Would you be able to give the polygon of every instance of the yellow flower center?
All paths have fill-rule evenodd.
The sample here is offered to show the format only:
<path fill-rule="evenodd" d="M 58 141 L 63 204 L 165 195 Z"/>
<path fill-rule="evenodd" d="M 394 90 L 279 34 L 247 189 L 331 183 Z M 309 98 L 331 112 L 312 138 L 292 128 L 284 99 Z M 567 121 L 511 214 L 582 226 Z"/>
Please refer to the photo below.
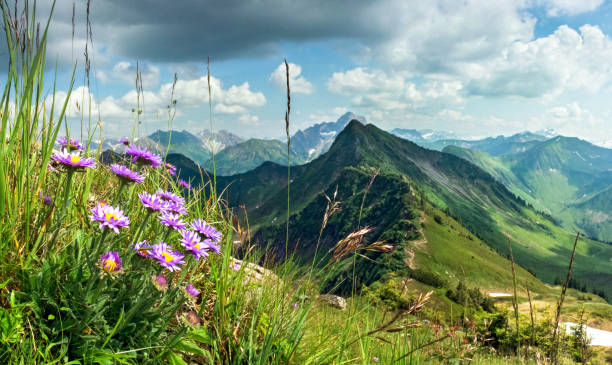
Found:
<path fill-rule="evenodd" d="M 110 219 L 115 219 L 115 220 L 117 219 L 116 215 L 115 215 L 112 213 L 106 212 L 105 215 L 105 219 L 108 221 L 112 220 Z"/>
<path fill-rule="evenodd" d="M 72 163 L 76 164 L 77 163 L 81 160 L 81 157 L 77 155 L 71 155 L 70 159 Z"/>
<path fill-rule="evenodd" d="M 199 244 L 200 243 L 196 243 L 194 246 L 195 248 L 199 250 L 201 248 Z"/>
<path fill-rule="evenodd" d="M 146 249 L 140 249 L 139 251 L 141 255 L 148 255 L 149 253 L 150 252 Z"/>
<path fill-rule="evenodd" d="M 104 261 L 104 266 L 103 266 L 105 271 L 110 272 L 114 271 L 117 265 L 115 261 L 108 259 Z"/>
<path fill-rule="evenodd" d="M 163 258 L 164 256 L 164 260 L 166 263 L 170 261 L 174 260 L 174 258 L 170 253 L 164 252 L 160 255 L 162 255 Z"/>

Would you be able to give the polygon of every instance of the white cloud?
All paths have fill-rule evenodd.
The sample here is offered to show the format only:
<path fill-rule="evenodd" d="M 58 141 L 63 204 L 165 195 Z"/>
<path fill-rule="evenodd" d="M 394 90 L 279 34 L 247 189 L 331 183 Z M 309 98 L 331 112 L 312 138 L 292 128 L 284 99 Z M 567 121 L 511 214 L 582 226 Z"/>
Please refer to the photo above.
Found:
<path fill-rule="evenodd" d="M 299 64 L 289 63 L 289 67 L 290 89 L 292 93 L 301 94 L 310 94 L 314 92 L 314 86 L 305 77 L 301 76 L 302 68 Z M 281 63 L 270 75 L 269 80 L 281 90 L 286 90 L 286 71 L 285 64 Z"/>
<path fill-rule="evenodd" d="M 216 105 L 214 109 L 215 113 L 224 114 L 243 114 L 247 113 L 247 109 L 239 105 L 232 105 L 228 106 L 222 103 L 220 103 Z"/>
<path fill-rule="evenodd" d="M 135 84 L 137 66 L 134 62 L 122 61 L 117 63 L 116 63 L 110 71 L 106 71 L 100 70 L 95 73 L 98 78 L 102 83 L 116 82 L 119 81 L 131 85 Z M 142 80 L 143 88 L 152 88 L 158 86 L 159 81 L 160 68 L 149 63 L 141 64 L 138 67 Z"/>
<path fill-rule="evenodd" d="M 131 126 L 134 115 L 132 111 L 138 105 L 139 99 L 142 112 L 140 119 L 145 123 L 161 123 L 171 103 L 171 97 L 177 101 L 175 114 L 179 117 L 185 113 L 208 105 L 208 86 L 206 76 L 198 79 L 176 81 L 174 89 L 172 83 L 167 83 L 160 86 L 157 91 L 146 90 L 139 96 L 135 90 L 129 91 L 120 97 L 108 96 L 99 101 L 94 94 L 90 92 L 86 86 L 77 87 L 72 92 L 67 108 L 67 117 L 75 121 L 79 121 L 82 114 L 86 117 L 91 103 L 92 116 L 97 119 L 99 114 L 103 126 L 107 132 L 118 133 L 126 122 Z M 240 85 L 233 85 L 226 89 L 222 84 L 221 80 L 211 76 L 211 87 L 212 99 L 215 113 L 226 115 L 240 115 L 240 121 L 258 122 L 258 117 L 249 115 L 249 108 L 263 106 L 266 102 L 266 97 L 260 92 L 253 92 L 247 82 Z M 64 91 L 57 91 L 55 105 L 56 109 L 62 106 L 67 95 Z M 49 109 L 52 100 L 50 95 L 45 101 Z"/>
<path fill-rule="evenodd" d="M 245 114 L 244 114 L 239 117 L 239 121 L 243 123 L 249 124 L 253 124 L 257 125 L 259 121 L 259 117 L 255 115 Z"/>
<path fill-rule="evenodd" d="M 467 88 L 471 94 L 500 96 L 505 95 L 517 95 L 526 97 L 555 96 L 567 90 L 580 89 L 595 93 L 612 80 L 612 40 L 596 26 L 586 25 L 580 27 L 579 32 L 563 24 L 549 36 L 526 42 L 515 42 L 505 50 L 501 56 L 490 62 L 482 64 L 481 73 L 473 78 Z"/>
<path fill-rule="evenodd" d="M 602 0 L 548 0 L 546 5 L 548 9 L 548 16 L 558 16 L 564 14 L 571 15 L 575 15 L 596 10 L 604 1 Z"/>
<path fill-rule="evenodd" d="M 432 80 L 421 81 L 417 84 L 404 75 L 397 73 L 390 74 L 378 69 L 370 69 L 358 67 L 351 70 L 333 73 L 327 82 L 328 90 L 334 93 L 353 96 L 352 103 L 362 108 L 390 110 L 400 110 L 409 108 L 413 110 L 431 108 L 435 105 L 457 104 L 463 102 L 462 92 L 463 86 L 460 81 Z"/>

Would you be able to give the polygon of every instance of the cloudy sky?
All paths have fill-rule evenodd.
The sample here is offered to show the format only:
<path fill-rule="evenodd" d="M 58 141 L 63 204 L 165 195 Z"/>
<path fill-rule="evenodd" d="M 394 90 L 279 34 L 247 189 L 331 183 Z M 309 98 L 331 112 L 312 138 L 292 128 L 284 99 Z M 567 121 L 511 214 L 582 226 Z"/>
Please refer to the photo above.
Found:
<path fill-rule="evenodd" d="M 91 1 L 92 41 L 87 47 L 91 62 L 90 90 L 84 87 L 83 56 L 86 41 L 86 1 L 58 0 L 50 32 L 48 63 L 59 68 L 58 89 L 67 88 L 71 69 L 77 61 L 77 77 L 70 114 L 76 118 L 83 97 L 91 93 L 96 119 L 100 118 L 106 137 L 124 136 L 132 125 L 132 110 L 136 105 L 135 78 L 136 62 L 141 70 L 144 94 L 143 134 L 166 127 L 174 73 L 178 78 L 174 91 L 177 113 L 173 128 L 196 132 L 209 126 L 208 90 L 206 84 L 206 58 L 211 57 L 213 128 L 226 129 L 245 137 L 280 137 L 284 132 L 285 99 L 283 57 L 291 63 L 292 107 L 292 131 L 320 122 L 334 120 L 347 110 L 364 115 L 369 121 L 383 128 L 427 128 L 452 131 L 468 138 L 551 128 L 563 134 L 577 136 L 598 143 L 612 142 L 612 4 L 599 0 L 434 0 L 430 1 L 388 0 L 189 0 L 173 1 L 151 0 L 132 1 L 118 0 Z M 73 2 L 75 13 L 75 30 L 72 38 Z"/>

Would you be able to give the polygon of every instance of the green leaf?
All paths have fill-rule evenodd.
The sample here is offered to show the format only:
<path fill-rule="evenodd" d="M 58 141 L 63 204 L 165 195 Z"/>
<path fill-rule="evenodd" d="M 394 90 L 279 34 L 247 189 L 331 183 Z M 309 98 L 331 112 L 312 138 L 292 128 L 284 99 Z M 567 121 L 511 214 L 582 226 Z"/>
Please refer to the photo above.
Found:
<path fill-rule="evenodd" d="M 199 328 L 201 329 L 195 329 L 191 331 L 187 334 L 187 337 L 191 339 L 208 345 L 212 345 L 213 343 L 213 339 L 208 332 L 204 329 Z"/>
<path fill-rule="evenodd" d="M 190 341 L 186 341 L 182 340 L 173 347 L 177 350 L 202 356 L 209 357 L 210 355 L 209 351 L 206 350 L 201 348 L 196 344 Z"/>
<path fill-rule="evenodd" d="M 170 352 L 166 355 L 168 362 L 171 365 L 188 365 L 188 363 L 184 361 L 180 355 L 176 353 Z"/>

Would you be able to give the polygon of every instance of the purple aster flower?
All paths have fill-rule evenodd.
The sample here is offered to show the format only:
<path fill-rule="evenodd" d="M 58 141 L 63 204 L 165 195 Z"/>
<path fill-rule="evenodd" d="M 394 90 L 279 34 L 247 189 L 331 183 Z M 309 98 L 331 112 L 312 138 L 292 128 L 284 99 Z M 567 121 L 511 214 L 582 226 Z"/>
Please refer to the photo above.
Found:
<path fill-rule="evenodd" d="M 144 257 L 150 257 L 151 255 L 151 246 L 147 243 L 146 239 L 142 241 L 135 243 L 134 242 L 131 246 L 136 252 L 137 250 L 137 254 Z"/>
<path fill-rule="evenodd" d="M 190 188 L 191 190 L 191 185 L 187 182 L 185 180 L 179 179 L 178 180 L 178 184 L 189 190 Z"/>
<path fill-rule="evenodd" d="M 193 311 L 189 311 L 186 315 L 186 319 L 189 324 L 196 326 L 200 324 L 201 320 L 198 315 L 197 312 Z"/>
<path fill-rule="evenodd" d="M 49 205 L 49 206 L 53 204 L 53 202 L 50 196 L 43 195 L 42 192 L 39 192 L 39 196 L 42 200 L 45 205 Z"/>
<path fill-rule="evenodd" d="M 298 303 L 294 303 L 293 305 L 294 309 L 299 309 L 300 307 Z"/>
<path fill-rule="evenodd" d="M 181 265 L 185 263 L 182 259 L 185 258 L 183 254 L 179 252 L 174 250 L 171 246 L 164 242 L 160 242 L 153 245 L 152 248 L 152 257 L 158 260 L 161 266 L 171 271 L 179 270 Z"/>
<path fill-rule="evenodd" d="M 235 271 L 239 271 L 241 267 L 241 265 L 239 263 L 233 262 L 229 264 L 230 268 L 234 270 Z"/>
<path fill-rule="evenodd" d="M 163 291 L 167 290 L 168 286 L 168 281 L 166 277 L 164 275 L 160 274 L 158 275 L 153 277 L 153 283 L 156 287 L 158 290 Z"/>
<path fill-rule="evenodd" d="M 77 151 L 82 151 L 84 150 L 84 146 L 77 140 L 71 138 L 69 143 L 66 137 L 61 137 L 56 140 L 57 144 L 61 146 L 62 149 L 67 149 L 68 151 L 79 150 Z"/>
<path fill-rule="evenodd" d="M 137 173 L 124 166 L 117 164 L 111 164 L 111 170 L 117 177 L 126 182 L 130 182 L 143 183 L 145 176 Z"/>
<path fill-rule="evenodd" d="M 200 291 L 194 287 L 190 282 L 186 287 L 185 290 L 191 297 L 196 298 L 197 298 L 200 293 Z"/>
<path fill-rule="evenodd" d="M 221 251 L 221 246 L 217 243 L 209 239 L 205 239 L 203 242 L 203 244 L 207 247 L 209 251 L 213 251 L 214 253 L 219 255 Z"/>
<path fill-rule="evenodd" d="M 129 146 L 130 144 L 130 139 L 126 138 L 123 138 L 118 141 L 121 145 L 122 144 L 126 146 Z"/>
<path fill-rule="evenodd" d="M 146 192 L 138 193 L 138 197 L 139 197 L 143 206 L 151 211 L 158 212 L 165 212 L 167 207 L 167 202 L 162 199 L 158 196 L 154 194 L 150 194 Z"/>
<path fill-rule="evenodd" d="M 180 230 L 185 229 L 186 225 L 185 224 L 182 220 L 180 215 L 178 214 L 174 214 L 167 212 L 163 212 L 158 218 L 162 224 L 163 224 L 176 230 Z"/>
<path fill-rule="evenodd" d="M 102 203 L 99 203 L 91 210 L 92 214 L 89 220 L 101 222 L 100 229 L 107 227 L 113 230 L 117 235 L 119 232 L 119 228 L 128 227 L 130 222 L 129 218 L 124 215 L 122 210 L 117 207 L 113 207 Z"/>
<path fill-rule="evenodd" d="M 154 167 L 161 167 L 162 160 L 160 156 L 151 152 L 145 148 L 141 148 L 137 146 L 131 145 L 126 148 L 125 153 L 133 157 L 131 161 L 135 163 L 139 161 L 143 164 L 148 164 Z"/>
<path fill-rule="evenodd" d="M 165 163 L 165 167 L 166 167 L 170 175 L 174 176 L 176 173 L 176 167 L 173 165 L 169 163 Z"/>
<path fill-rule="evenodd" d="M 91 168 L 95 167 L 95 160 L 92 158 L 85 158 L 81 157 L 79 152 L 70 153 L 66 150 L 53 154 L 51 158 L 66 168 L 71 169 L 80 169 Z"/>
<path fill-rule="evenodd" d="M 108 252 L 100 256 L 100 260 L 102 264 L 103 270 L 109 273 L 115 272 L 120 270 L 122 261 L 117 252 Z"/>
<path fill-rule="evenodd" d="M 200 234 L 203 238 L 207 238 L 217 243 L 221 238 L 221 233 L 217 231 L 217 230 L 214 226 L 210 225 L 202 219 L 197 219 L 190 224 L 192 229 Z"/>
<path fill-rule="evenodd" d="M 377 363 L 379 362 L 379 358 L 375 356 L 374 355 L 373 360 L 376 364 Z"/>
<path fill-rule="evenodd" d="M 209 248 L 208 245 L 204 244 L 201 240 L 200 236 L 196 233 L 192 231 L 185 230 L 180 231 L 181 237 L 180 241 L 182 245 L 196 257 L 196 259 L 200 259 L 202 257 L 207 257 Z"/>
<path fill-rule="evenodd" d="M 173 202 L 179 204 L 183 205 L 185 201 L 182 197 L 169 191 L 164 191 L 160 189 L 158 190 L 157 190 L 155 194 L 164 200 Z"/>
<path fill-rule="evenodd" d="M 180 215 L 184 215 L 187 214 L 187 209 L 181 204 L 175 202 L 169 201 L 168 201 L 166 206 L 167 210 L 175 213 Z"/>

